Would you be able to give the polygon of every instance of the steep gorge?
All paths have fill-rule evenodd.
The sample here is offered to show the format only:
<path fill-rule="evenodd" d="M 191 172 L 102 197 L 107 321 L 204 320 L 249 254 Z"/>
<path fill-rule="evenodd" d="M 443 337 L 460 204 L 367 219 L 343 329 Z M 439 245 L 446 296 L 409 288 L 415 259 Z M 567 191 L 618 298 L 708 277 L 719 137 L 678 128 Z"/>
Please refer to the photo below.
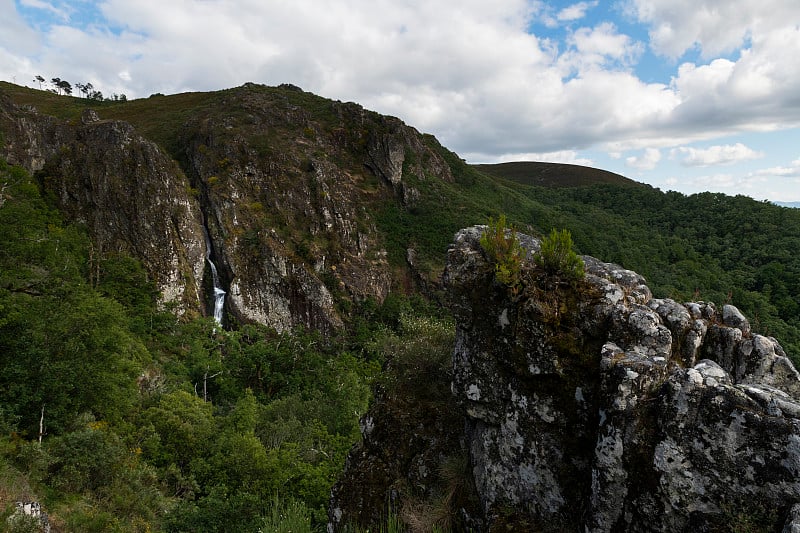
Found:
<path fill-rule="evenodd" d="M 725 531 L 729 523 L 800 526 L 799 377 L 777 340 L 754 334 L 736 307 L 655 299 L 639 274 L 585 256 L 588 280 L 576 289 L 542 277 L 534 264 L 527 264 L 528 291 L 514 295 L 494 279 L 492 266 L 479 244 L 479 229 L 461 231 L 450 250 L 445 280 L 458 332 L 450 370 L 425 366 L 399 397 L 378 388 L 374 408 L 362 422 L 363 441 L 352 451 L 345 474 L 334 489 L 331 511 L 333 529 L 349 522 L 374 523 L 384 515 L 386 503 L 429 512 L 425 499 L 447 501 L 450 524 L 472 530 Z M 393 236 L 380 227 L 383 208 L 399 214 L 400 227 L 414 217 L 423 201 L 440 193 L 436 186 L 459 182 L 455 166 L 435 142 L 394 118 L 374 114 L 355 104 L 324 100 L 289 86 L 274 88 L 249 85 L 207 96 L 214 104 L 189 106 L 164 121 L 135 116 L 147 104 L 152 111 L 169 107 L 172 97 L 83 110 L 72 118 L 54 118 L 0 96 L 1 156 L 35 174 L 43 190 L 70 221 L 85 226 L 93 241 L 93 257 L 121 254 L 139 258 L 160 290 L 162 304 L 184 314 L 213 316 L 216 291 L 226 291 L 222 321 L 263 323 L 283 332 L 299 326 L 330 333 L 346 323 L 349 303 L 383 299 L 392 290 L 412 290 L 428 281 L 416 271 L 416 244 L 402 232 Z M 499 208 L 515 201 L 479 184 L 471 194 L 491 193 Z M 442 204 L 469 212 L 457 196 L 440 194 Z M 442 464 L 454 465 L 459 479 L 444 480 Z M 548 213 L 517 204 L 527 217 Z M 392 243 L 406 262 L 388 256 Z M 529 251 L 538 248 L 536 239 L 523 238 Z M 480 220 L 486 214 L 476 210 L 467 216 Z"/>
<path fill-rule="evenodd" d="M 69 220 L 85 225 L 100 254 L 127 254 L 141 260 L 162 294 L 162 304 L 174 306 L 179 313 L 213 315 L 214 291 L 208 258 L 217 266 L 220 288 L 226 292 L 225 314 L 240 322 L 259 322 L 283 331 L 299 325 L 329 332 L 343 325 L 340 303 L 371 298 L 381 302 L 404 274 L 389 264 L 384 243 L 368 205 L 397 202 L 401 209 L 411 208 L 419 194 L 413 183 L 423 180 L 452 180 L 449 167 L 438 153 L 423 142 L 419 133 L 396 119 L 369 112 L 359 106 L 320 99 L 291 86 L 276 89 L 250 85 L 222 92 L 217 107 L 193 107 L 176 131 L 168 131 L 170 154 L 125 121 L 101 118 L 102 111 L 84 110 L 80 120 L 59 120 L 0 97 L 0 125 L 4 140 L 0 156 L 31 171 Z M 321 108 L 314 112 L 293 102 L 298 99 Z"/>

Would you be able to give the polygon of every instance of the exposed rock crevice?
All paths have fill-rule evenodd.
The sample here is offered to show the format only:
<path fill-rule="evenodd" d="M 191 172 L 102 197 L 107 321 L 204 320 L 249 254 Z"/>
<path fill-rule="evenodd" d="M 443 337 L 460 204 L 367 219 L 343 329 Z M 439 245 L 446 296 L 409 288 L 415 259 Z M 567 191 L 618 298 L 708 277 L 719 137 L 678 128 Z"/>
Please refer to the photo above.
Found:
<path fill-rule="evenodd" d="M 409 207 L 418 195 L 414 182 L 424 179 L 453 181 L 448 166 L 417 132 L 394 117 L 382 117 L 355 104 L 315 100 L 322 108 L 312 112 L 292 101 L 307 98 L 301 90 L 288 87 L 278 90 L 250 85 L 223 92 L 219 108 L 194 108 L 174 131 L 166 133 L 173 158 L 126 122 L 104 119 L 102 111 L 85 110 L 79 120 L 63 121 L 14 104 L 0 94 L 0 128 L 4 141 L 0 155 L 36 174 L 47 192 L 52 193 L 67 220 L 85 224 L 99 253 L 124 253 L 140 259 L 161 292 L 164 304 L 174 304 L 179 312 L 211 314 L 212 289 L 206 272 L 204 226 L 209 234 L 213 258 L 228 296 L 225 312 L 239 322 L 259 322 L 283 331 L 300 325 L 330 333 L 343 325 L 342 309 L 365 299 L 383 300 L 392 288 L 403 284 L 389 264 L 373 211 L 365 208 L 395 198 Z"/>

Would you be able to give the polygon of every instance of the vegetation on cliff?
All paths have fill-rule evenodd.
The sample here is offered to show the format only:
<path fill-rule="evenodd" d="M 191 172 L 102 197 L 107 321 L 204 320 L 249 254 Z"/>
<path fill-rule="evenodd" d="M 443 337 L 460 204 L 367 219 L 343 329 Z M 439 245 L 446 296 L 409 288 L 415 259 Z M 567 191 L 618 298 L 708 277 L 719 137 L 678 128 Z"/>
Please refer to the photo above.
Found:
<path fill-rule="evenodd" d="M 450 322 L 437 315 L 433 332 L 417 319 L 440 314 L 438 281 L 455 230 L 505 214 L 508 224 L 541 236 L 552 228 L 568 228 L 578 252 L 621 264 L 644 275 L 656 296 L 733 303 L 752 319 L 753 331 L 777 337 L 796 363 L 800 357 L 800 211 L 718 194 L 685 195 L 622 183 L 554 189 L 492 177 L 467 164 L 431 137 L 400 128 L 399 123 L 347 103 L 333 102 L 291 87 L 247 86 L 218 92 L 160 96 L 125 102 L 95 102 L 2 84 L 0 96 L 76 125 L 89 105 L 105 120 L 124 120 L 170 156 L 191 185 L 179 193 L 219 206 L 220 220 L 211 233 L 221 244 L 240 246 L 241 271 L 280 252 L 331 293 L 345 326 L 325 337 L 301 327 L 279 332 L 232 318 L 226 332 L 198 313 L 178 317 L 157 305 L 157 290 L 142 258 L 98 248 L 77 216 L 66 220 L 49 185 L 62 183 L 56 173 L 31 177 L 19 168 L 2 164 L 0 183 L 0 512 L 10 513 L 13 500 L 41 499 L 56 525 L 69 530 L 250 531 L 273 526 L 277 509 L 292 509 L 318 526 L 324 521 L 328 495 L 351 445 L 359 439 L 358 417 L 366 411 L 374 384 L 395 400 L 393 415 L 412 425 L 431 421 L 412 417 L 409 396 L 392 395 L 392 387 L 445 393 L 441 346 Z M 356 258 L 368 274 L 374 264 L 387 271 L 388 294 L 382 302 L 344 286 L 343 267 Z M 407 348 L 427 344 L 436 352 L 430 365 L 409 355 Z M 261 171 L 269 180 L 246 184 L 248 165 Z M 506 250 L 510 281 L 519 252 Z M 429 397 L 450 424 L 445 401 Z M 434 499 L 448 495 L 447 489 L 433 485 Z M 403 168 L 389 168 L 401 151 Z M 341 217 L 323 218 L 336 207 Z M 406 144 L 387 145 L 390 138 Z"/>
<path fill-rule="evenodd" d="M 560 277 L 567 281 L 578 280 L 584 277 L 584 263 L 573 249 L 573 243 L 570 232 L 564 229 L 560 230 L 553 228 L 548 236 L 542 239 L 540 249 L 534 256 L 534 261 L 550 275 Z"/>
<path fill-rule="evenodd" d="M 370 399 L 369 384 L 380 368 L 379 355 L 367 351 L 355 338 L 325 339 L 310 330 L 280 334 L 258 325 L 246 325 L 235 331 L 220 331 L 209 318 L 181 320 L 157 307 L 155 290 L 136 260 L 123 257 L 94 258 L 91 243 L 79 226 L 64 224 L 60 216 L 41 199 L 37 187 L 23 170 L 3 165 L 0 169 L 0 233 L 4 244 L 0 259 L 0 429 L 0 492 L 3 516 L 9 516 L 15 500 L 41 500 L 58 531 L 253 531 L 270 518 L 274 506 L 301 506 L 317 525 L 324 521 L 328 495 L 350 447 L 358 438 L 358 419 Z M 380 318 L 398 320 L 389 308 L 360 330 L 364 340 L 380 327 Z"/>
<path fill-rule="evenodd" d="M 515 293 L 519 290 L 521 283 L 521 266 L 527 252 L 523 249 L 518 240 L 514 228 L 507 226 L 505 215 L 501 214 L 496 221 L 490 218 L 488 227 L 481 237 L 481 243 L 495 269 L 495 279 Z"/>

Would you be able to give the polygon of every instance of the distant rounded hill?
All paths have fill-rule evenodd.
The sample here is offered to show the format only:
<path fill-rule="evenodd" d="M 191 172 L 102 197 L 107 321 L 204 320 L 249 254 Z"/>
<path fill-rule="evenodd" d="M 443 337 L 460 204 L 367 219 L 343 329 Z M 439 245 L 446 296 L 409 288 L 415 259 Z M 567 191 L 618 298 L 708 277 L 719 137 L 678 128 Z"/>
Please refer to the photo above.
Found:
<path fill-rule="evenodd" d="M 612 172 L 580 165 L 543 162 L 509 162 L 496 164 L 476 164 L 472 166 L 479 171 L 494 177 L 505 179 L 526 185 L 531 185 L 547 187 L 580 187 L 601 184 L 609 184 L 625 186 L 643 186 L 643 184 Z"/>

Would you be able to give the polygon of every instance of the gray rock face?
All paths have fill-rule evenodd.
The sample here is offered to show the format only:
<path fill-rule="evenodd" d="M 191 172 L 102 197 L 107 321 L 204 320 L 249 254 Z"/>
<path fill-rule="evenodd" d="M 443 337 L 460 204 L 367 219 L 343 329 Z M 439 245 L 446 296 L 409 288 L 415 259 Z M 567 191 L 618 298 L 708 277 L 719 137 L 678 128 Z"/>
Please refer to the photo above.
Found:
<path fill-rule="evenodd" d="M 541 531 L 720 531 L 734 523 L 756 524 L 769 530 L 797 527 L 797 511 L 791 507 L 800 502 L 800 376 L 775 339 L 752 334 L 747 321 L 734 306 L 724 306 L 720 317 L 712 303 L 685 303 L 653 298 L 643 279 L 633 272 L 586 257 L 586 280 L 569 286 L 548 281 L 531 263 L 525 266 L 526 289 L 515 297 L 496 281 L 479 242 L 481 227 L 459 231 L 450 249 L 445 278 L 457 324 L 453 364 L 453 392 L 465 413 L 472 470 L 485 516 L 489 523 L 511 508 Z"/>
<path fill-rule="evenodd" d="M 101 121 L 93 111 L 87 109 L 80 124 L 72 125 L 0 101 L 1 126 L 7 141 L 0 154 L 11 163 L 23 166 L 31 173 L 38 172 L 43 187 L 54 196 L 67 219 L 86 225 L 95 246 L 97 256 L 121 253 L 140 258 L 162 293 L 162 302 L 176 304 L 178 312 L 198 309 L 201 300 L 205 250 L 201 212 L 197 198 L 190 194 L 189 181 L 173 161 L 153 143 L 139 136 L 129 124 L 117 121 Z"/>
<path fill-rule="evenodd" d="M 125 122 L 108 120 L 87 108 L 78 120 L 62 121 L 16 105 L 0 94 L 0 156 L 37 174 L 46 189 L 54 194 L 68 220 L 86 224 L 99 254 L 122 253 L 137 257 L 157 282 L 164 302 L 177 304 L 178 310 L 210 315 L 213 297 L 206 260 L 206 229 L 211 255 L 226 297 L 225 314 L 243 322 L 259 322 L 280 330 L 303 326 L 329 332 L 343 325 L 334 298 L 358 302 L 369 298 L 382 302 L 399 276 L 390 268 L 381 233 L 369 207 L 394 196 L 407 209 L 419 199 L 419 184 L 425 180 L 454 180 L 448 165 L 426 138 L 397 119 L 372 113 L 355 104 L 319 101 L 322 111 L 295 104 L 290 96 L 303 91 L 287 86 L 281 92 L 249 85 L 223 92 L 214 106 L 189 109 L 184 122 L 161 134 L 160 142 L 168 143 L 172 157 Z"/>
<path fill-rule="evenodd" d="M 800 533 L 800 504 L 796 504 L 792 506 L 783 529 L 781 533 Z"/>
<path fill-rule="evenodd" d="M 454 181 L 448 165 L 439 155 L 427 148 L 421 140 L 418 132 L 392 117 L 382 117 L 379 131 L 370 135 L 366 147 L 368 160 L 365 164 L 376 175 L 390 184 L 405 206 L 412 207 L 418 201 L 420 193 L 414 185 L 413 180 L 422 180 L 429 173 L 445 181 Z M 426 160 L 426 167 L 420 165 L 418 154 L 424 154 Z M 408 154 L 413 154 L 411 161 L 407 161 Z M 404 174 L 404 166 L 408 167 Z"/>

